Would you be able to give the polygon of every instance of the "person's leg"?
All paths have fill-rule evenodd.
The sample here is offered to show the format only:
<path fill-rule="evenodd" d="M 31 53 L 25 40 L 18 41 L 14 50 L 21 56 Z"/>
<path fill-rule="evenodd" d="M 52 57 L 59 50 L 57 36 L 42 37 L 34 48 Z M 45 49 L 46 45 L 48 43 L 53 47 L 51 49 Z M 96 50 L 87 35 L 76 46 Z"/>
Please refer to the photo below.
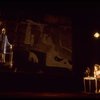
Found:
<path fill-rule="evenodd" d="M 5 55 L 6 54 L 2 53 L 2 63 L 5 63 Z"/>
<path fill-rule="evenodd" d="M 10 68 L 12 68 L 13 64 L 13 52 L 11 52 L 10 57 Z"/>
<path fill-rule="evenodd" d="M 2 62 L 2 53 L 0 53 L 0 62 Z"/>

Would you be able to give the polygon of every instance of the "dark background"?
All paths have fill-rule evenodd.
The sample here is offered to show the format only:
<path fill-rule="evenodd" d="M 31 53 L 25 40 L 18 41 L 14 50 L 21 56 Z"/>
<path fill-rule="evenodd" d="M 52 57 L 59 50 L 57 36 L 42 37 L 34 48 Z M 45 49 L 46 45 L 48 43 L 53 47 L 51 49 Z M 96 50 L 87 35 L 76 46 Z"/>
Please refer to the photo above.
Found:
<path fill-rule="evenodd" d="M 92 70 L 95 63 L 100 63 L 100 44 L 100 40 L 97 40 L 93 38 L 93 33 L 96 31 L 100 32 L 100 7 L 98 2 L 76 2 L 50 1 L 46 2 L 46 1 L 9 1 L 3 2 L 3 0 L 0 4 L 0 14 L 1 18 L 12 19 L 17 19 L 32 18 L 37 20 L 41 20 L 44 15 L 50 14 L 57 15 L 61 15 L 66 17 L 70 17 L 72 21 L 73 41 L 73 69 L 73 76 L 75 77 L 74 80 L 78 86 L 79 85 L 81 87 L 85 69 L 86 67 L 90 67 Z"/>

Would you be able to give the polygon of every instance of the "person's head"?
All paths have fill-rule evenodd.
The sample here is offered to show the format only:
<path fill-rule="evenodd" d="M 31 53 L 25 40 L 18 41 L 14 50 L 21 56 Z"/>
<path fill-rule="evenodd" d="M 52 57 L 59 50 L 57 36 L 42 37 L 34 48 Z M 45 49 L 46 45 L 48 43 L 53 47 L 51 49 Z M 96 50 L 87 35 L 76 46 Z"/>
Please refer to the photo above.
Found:
<path fill-rule="evenodd" d="M 2 28 L 2 34 L 6 34 L 6 29 L 4 28 Z"/>

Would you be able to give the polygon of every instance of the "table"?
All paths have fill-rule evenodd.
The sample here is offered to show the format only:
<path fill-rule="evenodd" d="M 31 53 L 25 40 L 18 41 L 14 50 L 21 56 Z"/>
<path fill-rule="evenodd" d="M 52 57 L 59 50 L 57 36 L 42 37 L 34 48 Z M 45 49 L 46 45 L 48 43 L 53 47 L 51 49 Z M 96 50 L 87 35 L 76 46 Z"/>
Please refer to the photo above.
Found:
<path fill-rule="evenodd" d="M 95 82 L 95 93 L 97 93 L 97 78 L 95 77 L 87 76 L 89 77 L 84 77 L 84 88 L 84 92 L 86 92 L 86 82 L 85 81 L 88 80 L 89 82 L 89 92 L 91 92 L 91 83 L 93 79 Z"/>

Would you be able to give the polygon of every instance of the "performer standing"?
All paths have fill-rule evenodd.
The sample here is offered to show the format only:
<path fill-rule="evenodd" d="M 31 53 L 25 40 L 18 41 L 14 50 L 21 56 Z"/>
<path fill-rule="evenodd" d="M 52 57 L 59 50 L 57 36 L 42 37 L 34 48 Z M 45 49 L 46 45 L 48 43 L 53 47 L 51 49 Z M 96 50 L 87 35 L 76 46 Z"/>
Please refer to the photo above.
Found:
<path fill-rule="evenodd" d="M 12 49 L 12 45 L 9 43 L 6 33 L 6 29 L 4 28 L 2 28 L 2 31 L 0 35 L 0 48 L 1 58 L 1 62 L 4 63 L 5 63 L 5 56 L 7 51 L 5 50 L 7 50 L 7 46 L 10 46 L 10 49 Z"/>

